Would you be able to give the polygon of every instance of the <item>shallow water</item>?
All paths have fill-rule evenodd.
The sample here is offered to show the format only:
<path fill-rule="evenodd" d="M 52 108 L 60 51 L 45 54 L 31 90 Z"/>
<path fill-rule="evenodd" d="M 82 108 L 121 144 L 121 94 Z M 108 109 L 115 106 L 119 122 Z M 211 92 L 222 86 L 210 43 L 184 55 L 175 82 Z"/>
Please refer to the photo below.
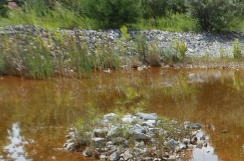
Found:
<path fill-rule="evenodd" d="M 149 112 L 155 112 L 162 116 L 184 121 L 187 120 L 200 122 L 205 126 L 205 130 L 211 141 L 211 146 L 203 149 L 195 149 L 189 161 L 244 161 L 244 71 L 193 70 L 178 70 L 152 69 L 148 71 L 139 72 L 135 71 L 121 71 L 109 73 L 95 73 L 89 78 L 80 80 L 76 79 L 65 79 L 57 78 L 49 80 L 29 80 L 13 77 L 4 77 L 0 78 L 0 161 L 27 161 L 31 160 L 36 161 L 50 161 L 54 160 L 61 161 L 82 161 L 89 160 L 76 153 L 70 153 L 62 151 L 61 148 L 65 140 L 66 129 L 76 122 L 80 119 L 87 120 L 103 113 L 114 111 L 124 112 L 128 111 L 143 110 Z"/>

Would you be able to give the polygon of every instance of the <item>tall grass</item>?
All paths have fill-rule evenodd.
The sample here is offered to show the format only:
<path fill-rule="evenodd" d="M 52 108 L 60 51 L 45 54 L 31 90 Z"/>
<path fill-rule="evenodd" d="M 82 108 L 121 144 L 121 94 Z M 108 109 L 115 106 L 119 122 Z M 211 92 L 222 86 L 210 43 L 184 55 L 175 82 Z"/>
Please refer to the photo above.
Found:
<path fill-rule="evenodd" d="M 79 77 L 87 76 L 94 70 L 115 69 L 119 67 L 121 63 L 120 58 L 115 51 L 112 46 L 106 46 L 102 43 L 98 44 L 96 50 L 92 52 L 88 49 L 88 45 L 77 37 L 69 35 L 59 33 L 55 33 L 51 36 L 44 38 L 40 36 L 38 38 L 31 36 L 21 35 L 17 34 L 12 37 L 6 36 L 7 37 L 1 36 L 0 40 L 3 44 L 0 44 L 0 74 L 16 75 L 38 79 L 48 78 L 57 75 L 67 75 L 74 74 Z"/>
<path fill-rule="evenodd" d="M 15 37 L 14 41 L 10 39 L 6 38 L 4 38 L 1 40 L 3 43 L 1 47 L 0 58 L 1 56 L 1 67 L 2 73 L 6 74 L 21 75 L 28 77 L 36 78 L 40 79 L 49 77 L 53 75 L 54 69 L 52 61 L 52 57 L 51 57 L 49 48 L 47 47 L 41 39 L 30 37 L 31 36 L 24 37 L 25 41 L 25 42 L 21 41 L 20 35 L 15 35 Z M 28 45 L 23 45 L 23 43 L 28 43 Z"/>
<path fill-rule="evenodd" d="M 61 5 L 57 4 L 52 10 L 47 8 L 44 3 L 33 3 L 35 4 L 31 6 L 27 4 L 22 8 L 15 9 L 8 12 L 8 16 L 6 17 L 1 18 L 0 25 L 0 26 L 13 25 L 17 25 L 21 24 L 26 25 L 39 25 L 45 28 L 50 29 L 58 29 L 56 28 L 70 29 L 76 27 L 89 29 L 90 28 L 95 28 L 93 25 L 95 24 L 93 20 L 83 17 L 80 16 L 73 11 L 65 8 Z"/>
<path fill-rule="evenodd" d="M 138 23 L 130 25 L 131 28 L 133 29 L 148 30 L 155 29 L 169 31 L 181 32 L 182 31 L 199 31 L 199 27 L 196 20 L 194 19 L 190 16 L 186 14 L 169 14 L 169 15 L 165 17 L 161 17 L 154 19 L 141 19 Z"/>

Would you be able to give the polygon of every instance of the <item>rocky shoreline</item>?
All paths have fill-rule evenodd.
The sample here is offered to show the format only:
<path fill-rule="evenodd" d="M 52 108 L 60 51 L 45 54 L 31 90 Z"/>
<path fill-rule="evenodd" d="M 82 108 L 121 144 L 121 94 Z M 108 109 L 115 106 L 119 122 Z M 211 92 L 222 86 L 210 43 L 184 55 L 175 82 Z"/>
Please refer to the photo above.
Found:
<path fill-rule="evenodd" d="M 244 33 L 231 32 L 215 33 L 210 33 L 204 32 L 200 33 L 188 32 L 172 32 L 156 30 L 146 30 L 144 31 L 128 31 L 131 37 L 131 40 L 121 40 L 122 46 L 128 49 L 128 54 L 134 54 L 133 44 L 137 35 L 144 35 L 148 44 L 157 44 L 159 47 L 166 48 L 172 44 L 172 42 L 177 40 L 184 41 L 186 44 L 188 49 L 186 53 L 187 56 L 195 57 L 199 57 L 207 55 L 213 57 L 220 57 L 220 51 L 224 51 L 226 55 L 232 57 L 232 45 L 234 40 L 238 39 L 241 44 L 244 44 Z M 0 36 L 12 36 L 16 34 L 36 36 L 45 39 L 45 38 L 55 36 L 51 33 L 63 33 L 67 34 L 71 36 L 78 37 L 80 41 L 86 41 L 91 51 L 96 50 L 97 44 L 100 43 L 114 45 L 116 44 L 117 39 L 120 39 L 122 35 L 120 30 L 107 30 L 103 31 L 87 30 L 76 29 L 70 30 L 63 30 L 49 31 L 38 26 L 24 25 L 19 25 L 17 26 L 0 27 Z"/>
<path fill-rule="evenodd" d="M 81 128 L 77 127 L 70 129 L 67 137 L 67 141 L 64 146 L 65 149 L 69 151 L 74 151 L 81 152 L 86 157 L 91 157 L 102 160 L 108 160 L 115 161 L 119 160 L 142 161 L 150 161 L 173 160 L 182 159 L 187 156 L 190 151 L 194 148 L 201 148 L 208 145 L 208 139 L 201 129 L 202 125 L 198 123 L 187 122 L 181 123 L 177 121 L 159 118 L 156 113 L 139 113 L 133 114 L 127 114 L 122 116 L 114 113 L 110 113 L 103 116 L 103 118 L 96 120 L 92 126 L 85 125 Z"/>

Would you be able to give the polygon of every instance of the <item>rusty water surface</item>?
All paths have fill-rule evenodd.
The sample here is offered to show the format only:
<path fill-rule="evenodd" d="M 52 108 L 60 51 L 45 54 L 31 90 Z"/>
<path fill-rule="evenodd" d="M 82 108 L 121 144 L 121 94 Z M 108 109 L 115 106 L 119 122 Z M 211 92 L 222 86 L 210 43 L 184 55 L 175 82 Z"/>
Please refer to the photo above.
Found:
<path fill-rule="evenodd" d="M 224 70 L 177 70 L 152 69 L 140 72 L 136 71 L 117 71 L 110 74 L 100 72 L 92 74 L 90 78 L 79 79 L 61 78 L 55 78 L 47 80 L 30 80 L 13 77 L 0 77 L 0 161 L 26 161 L 30 160 L 37 161 L 50 161 L 54 160 L 61 161 L 82 161 L 89 160 L 76 153 L 72 153 L 66 152 L 61 149 L 65 141 L 66 130 L 80 119 L 84 120 L 88 120 L 100 114 L 115 111 L 129 112 L 138 109 L 150 112 L 155 112 L 162 116 L 184 121 L 188 120 L 200 122 L 205 126 L 205 130 L 211 141 L 211 146 L 204 149 L 197 149 L 193 151 L 193 155 L 190 160 L 195 161 L 244 161 L 244 71 Z"/>

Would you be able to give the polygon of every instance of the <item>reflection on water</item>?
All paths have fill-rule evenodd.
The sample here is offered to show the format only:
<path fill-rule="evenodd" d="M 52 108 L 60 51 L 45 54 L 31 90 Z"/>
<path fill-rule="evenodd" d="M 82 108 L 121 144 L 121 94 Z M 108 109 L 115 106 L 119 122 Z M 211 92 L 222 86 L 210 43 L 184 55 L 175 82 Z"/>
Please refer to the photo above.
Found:
<path fill-rule="evenodd" d="M 24 145 L 27 144 L 27 143 L 21 135 L 21 131 L 19 123 L 14 123 L 12 126 L 11 130 L 8 130 L 8 138 L 10 142 L 7 146 L 4 147 L 4 151 L 7 153 L 7 157 L 8 159 L 12 159 L 16 161 L 28 161 L 31 159 L 27 159 L 27 153 L 24 148 Z"/>
<path fill-rule="evenodd" d="M 208 147 L 204 147 L 200 149 L 199 148 L 195 148 L 193 151 L 193 155 L 192 159 L 189 160 L 192 161 L 219 161 L 218 156 L 215 154 L 214 149 L 212 146 L 206 146 Z"/>
<path fill-rule="evenodd" d="M 202 146 L 201 148 L 194 148 L 193 150 L 192 159 L 191 157 L 190 161 L 218 161 L 220 160 L 216 154 L 215 153 L 214 147 L 210 144 L 210 143 L 206 146 Z M 209 136 L 207 136 L 206 135 L 205 132 L 202 131 L 198 133 L 197 136 L 198 139 L 201 140 L 201 138 L 203 135 L 207 137 L 206 138 L 207 141 L 210 142 L 210 140 Z"/>
<path fill-rule="evenodd" d="M 208 161 L 244 161 L 244 149 L 243 151 L 244 140 L 244 71 L 188 70 L 172 70 L 152 69 L 149 71 L 121 71 L 109 73 L 96 73 L 90 78 L 80 80 L 74 79 L 66 79 L 60 78 L 48 80 L 28 80 L 12 77 L 5 77 L 0 80 L 0 160 L 16 160 L 17 153 L 21 152 L 18 159 L 31 159 L 35 161 L 50 161 L 54 160 L 61 161 L 84 161 L 89 159 L 83 158 L 80 154 L 64 152 L 60 150 L 65 140 L 66 129 L 79 119 L 86 120 L 99 114 L 115 111 L 128 111 L 136 109 L 142 109 L 148 112 L 155 112 L 162 116 L 185 121 L 186 120 L 199 122 L 205 125 L 205 131 L 210 138 L 211 146 L 205 147 L 201 150 L 197 149 L 193 150 L 193 156 L 192 160 L 197 161 L 207 160 Z M 11 140 L 16 140 L 16 143 L 28 141 L 28 144 L 13 144 Z M 28 140 L 36 140 L 32 143 Z"/>

